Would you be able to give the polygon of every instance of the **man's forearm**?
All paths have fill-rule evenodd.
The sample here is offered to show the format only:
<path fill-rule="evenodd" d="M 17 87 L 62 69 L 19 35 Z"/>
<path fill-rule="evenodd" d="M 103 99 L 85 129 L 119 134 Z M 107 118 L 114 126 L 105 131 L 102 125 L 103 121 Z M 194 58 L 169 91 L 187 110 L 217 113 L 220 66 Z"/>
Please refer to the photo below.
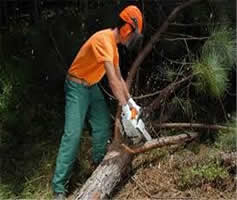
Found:
<path fill-rule="evenodd" d="M 116 81 L 110 81 L 110 86 L 115 97 L 117 98 L 121 105 L 123 105 L 127 104 L 128 100 L 126 96 L 124 91 L 124 87 L 121 81 L 117 80 L 119 81 L 114 82 Z"/>
<path fill-rule="evenodd" d="M 128 90 L 125 89 L 125 83 L 123 83 L 123 80 L 119 74 L 120 74 L 120 71 L 116 71 L 118 72 L 116 74 L 115 68 L 111 62 L 105 62 L 105 68 L 106 72 L 109 82 L 111 89 L 114 95 L 118 100 L 121 105 L 124 105 L 128 103 Z M 120 69 L 116 69 L 118 70 Z"/>
<path fill-rule="evenodd" d="M 121 83 L 123 87 L 123 91 L 125 96 L 127 100 L 128 102 L 128 100 L 131 96 L 128 90 L 126 82 L 125 82 L 123 78 L 121 81 Z"/>

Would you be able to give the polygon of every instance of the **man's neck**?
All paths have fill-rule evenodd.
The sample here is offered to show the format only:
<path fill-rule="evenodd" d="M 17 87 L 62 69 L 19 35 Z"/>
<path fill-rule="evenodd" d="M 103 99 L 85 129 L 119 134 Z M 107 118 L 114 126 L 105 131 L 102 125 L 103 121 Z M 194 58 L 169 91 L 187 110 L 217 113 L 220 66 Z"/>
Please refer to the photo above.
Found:
<path fill-rule="evenodd" d="M 118 28 L 115 28 L 112 30 L 115 38 L 116 43 L 119 44 L 120 42 L 120 38 Z"/>

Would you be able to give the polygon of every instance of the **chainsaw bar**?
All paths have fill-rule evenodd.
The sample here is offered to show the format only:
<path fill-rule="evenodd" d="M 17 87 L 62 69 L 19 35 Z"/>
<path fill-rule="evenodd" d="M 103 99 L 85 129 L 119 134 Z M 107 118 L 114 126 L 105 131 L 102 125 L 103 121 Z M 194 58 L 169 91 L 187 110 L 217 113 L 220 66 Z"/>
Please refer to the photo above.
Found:
<path fill-rule="evenodd" d="M 140 142 L 143 138 L 143 137 L 148 141 L 152 140 L 152 139 L 148 132 L 146 131 L 144 123 L 141 118 L 138 118 L 138 117 L 135 119 L 129 120 L 122 116 L 122 126 L 126 136 L 133 141 L 134 144 L 136 144 Z"/>
<path fill-rule="evenodd" d="M 134 122 L 133 124 L 131 120 L 128 120 L 124 118 L 122 118 L 122 124 L 125 135 L 130 139 L 131 139 L 134 144 L 135 144 L 139 143 L 142 139 L 142 135 L 138 129 L 136 129 Z"/>

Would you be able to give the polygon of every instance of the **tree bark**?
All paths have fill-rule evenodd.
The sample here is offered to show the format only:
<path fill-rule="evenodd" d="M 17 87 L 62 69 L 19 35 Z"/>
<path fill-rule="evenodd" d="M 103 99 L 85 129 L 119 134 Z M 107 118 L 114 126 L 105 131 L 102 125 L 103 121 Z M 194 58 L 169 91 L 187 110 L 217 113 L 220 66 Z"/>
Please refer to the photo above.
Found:
<path fill-rule="evenodd" d="M 110 195 L 115 186 L 121 181 L 123 177 L 127 175 L 128 167 L 131 162 L 132 158 L 132 155 L 123 149 L 120 145 L 116 144 L 112 144 L 113 148 L 113 149 L 109 150 L 102 162 L 96 169 L 91 176 L 79 191 L 76 191 L 74 195 L 74 199 L 77 200 L 81 199 L 82 200 L 88 199 L 89 200 L 106 199 L 110 198 Z M 115 149 L 114 147 L 115 145 L 116 147 Z"/>

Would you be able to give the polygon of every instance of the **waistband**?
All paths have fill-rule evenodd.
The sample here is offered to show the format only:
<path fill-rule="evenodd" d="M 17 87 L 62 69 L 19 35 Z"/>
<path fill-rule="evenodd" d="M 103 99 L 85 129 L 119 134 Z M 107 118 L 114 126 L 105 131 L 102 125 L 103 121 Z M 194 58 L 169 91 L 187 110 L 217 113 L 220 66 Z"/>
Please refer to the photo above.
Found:
<path fill-rule="evenodd" d="M 66 79 L 77 83 L 80 84 L 81 84 L 87 87 L 90 87 L 93 86 L 89 84 L 86 80 L 78 78 L 69 74 L 67 74 L 66 77 Z"/>

